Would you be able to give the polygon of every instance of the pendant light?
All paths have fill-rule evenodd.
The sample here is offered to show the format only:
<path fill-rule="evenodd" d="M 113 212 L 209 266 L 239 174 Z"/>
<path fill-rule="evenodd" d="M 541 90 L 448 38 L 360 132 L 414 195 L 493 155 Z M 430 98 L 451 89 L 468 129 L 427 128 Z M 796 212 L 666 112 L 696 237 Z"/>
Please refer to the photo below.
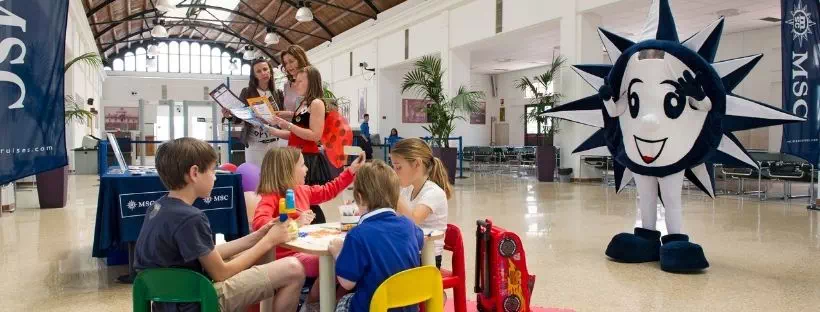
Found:
<path fill-rule="evenodd" d="M 159 38 L 167 38 L 168 34 L 167 30 L 164 25 L 164 20 L 155 20 L 154 26 L 151 32 L 152 37 Z"/>
<path fill-rule="evenodd" d="M 247 45 L 245 48 L 243 55 L 243 59 L 248 60 L 253 60 L 256 56 L 253 46 Z"/>
<path fill-rule="evenodd" d="M 268 45 L 274 45 L 279 43 L 280 38 L 278 34 L 276 34 L 272 28 L 267 28 L 267 33 L 264 39 L 265 44 Z"/>
<path fill-rule="evenodd" d="M 300 1 L 300 7 L 297 11 L 295 17 L 295 19 L 299 22 L 309 22 L 313 20 L 314 18 L 313 13 L 306 2 L 304 1 Z"/>
<path fill-rule="evenodd" d="M 172 5 L 170 0 L 158 0 L 155 6 L 155 7 L 159 12 L 164 13 L 165 13 L 177 7 L 173 3 Z"/>

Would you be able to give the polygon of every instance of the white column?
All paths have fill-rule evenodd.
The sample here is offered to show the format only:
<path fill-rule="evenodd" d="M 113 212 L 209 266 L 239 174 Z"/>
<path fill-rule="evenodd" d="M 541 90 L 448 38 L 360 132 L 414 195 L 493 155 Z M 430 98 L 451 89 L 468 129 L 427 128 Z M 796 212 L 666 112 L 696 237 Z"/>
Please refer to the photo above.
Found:
<path fill-rule="evenodd" d="M 601 17 L 594 14 L 576 14 L 576 8 L 568 5 L 560 23 L 560 52 L 567 60 L 558 80 L 560 87 L 556 88 L 564 95 L 562 104 L 591 95 L 596 92 L 577 75 L 569 66 L 576 64 L 598 64 L 602 62 L 602 46 L 596 29 L 601 23 Z M 567 121 L 560 121 L 560 131 L 555 140 L 556 145 L 560 147 L 561 167 L 572 168 L 574 177 L 598 177 L 594 171 L 589 168 L 584 168 L 580 164 L 580 155 L 573 155 L 572 151 L 598 129 L 596 128 Z"/>

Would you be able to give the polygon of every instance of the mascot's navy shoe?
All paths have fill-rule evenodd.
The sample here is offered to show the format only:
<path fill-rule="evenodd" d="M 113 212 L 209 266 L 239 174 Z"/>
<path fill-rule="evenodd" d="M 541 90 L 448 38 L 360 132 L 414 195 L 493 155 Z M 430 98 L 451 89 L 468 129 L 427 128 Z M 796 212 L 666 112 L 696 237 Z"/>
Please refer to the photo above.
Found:
<path fill-rule="evenodd" d="M 613 237 L 606 250 L 605 254 L 609 257 L 618 262 L 633 263 L 639 263 L 657 261 L 660 259 L 661 233 L 658 231 L 635 227 L 634 234 L 625 233 L 621 233 Z"/>
<path fill-rule="evenodd" d="M 675 273 L 683 273 L 700 271 L 709 267 L 709 264 L 700 245 L 689 242 L 689 237 L 684 234 L 670 234 L 662 237 L 663 246 L 660 249 L 660 264 L 663 271 Z"/>

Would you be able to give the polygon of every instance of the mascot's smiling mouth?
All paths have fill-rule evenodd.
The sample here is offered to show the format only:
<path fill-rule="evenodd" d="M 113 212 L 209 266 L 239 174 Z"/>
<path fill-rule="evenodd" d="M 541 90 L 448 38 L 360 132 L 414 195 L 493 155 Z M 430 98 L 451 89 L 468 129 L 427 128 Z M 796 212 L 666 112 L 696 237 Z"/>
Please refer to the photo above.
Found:
<path fill-rule="evenodd" d="M 647 164 L 654 162 L 659 157 L 663 150 L 666 142 L 668 138 L 657 140 L 649 140 L 643 139 L 633 135 L 636 145 L 638 151 L 643 161 Z"/>

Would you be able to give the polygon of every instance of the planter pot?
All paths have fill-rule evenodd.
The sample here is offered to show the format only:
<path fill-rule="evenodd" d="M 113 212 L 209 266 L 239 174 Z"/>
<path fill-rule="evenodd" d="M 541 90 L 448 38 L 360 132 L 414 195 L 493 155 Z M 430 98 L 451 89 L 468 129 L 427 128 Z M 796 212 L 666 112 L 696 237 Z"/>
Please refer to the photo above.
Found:
<path fill-rule="evenodd" d="M 68 167 L 68 166 L 63 167 L 40 173 L 36 175 L 37 179 L 37 183 L 38 197 L 41 209 L 48 208 L 64 208 L 67 202 Z"/>
<path fill-rule="evenodd" d="M 456 170 L 457 166 L 458 150 L 455 148 L 433 148 L 433 155 L 441 160 L 445 166 L 447 170 L 449 180 L 451 184 L 455 184 Z"/>
<path fill-rule="evenodd" d="M 553 182 L 555 173 L 556 163 L 555 147 L 551 145 L 545 146 L 537 146 L 536 149 L 537 177 L 539 182 Z"/>

